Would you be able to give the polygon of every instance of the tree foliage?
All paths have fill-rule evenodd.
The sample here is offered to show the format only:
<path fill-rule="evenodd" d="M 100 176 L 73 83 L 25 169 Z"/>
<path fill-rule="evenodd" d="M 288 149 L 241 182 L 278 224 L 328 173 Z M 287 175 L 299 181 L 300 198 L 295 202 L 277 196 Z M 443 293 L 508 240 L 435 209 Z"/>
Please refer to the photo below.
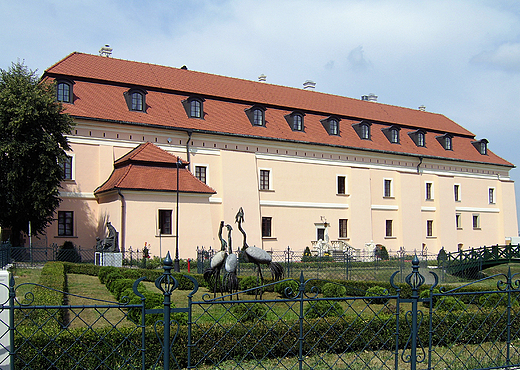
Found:
<path fill-rule="evenodd" d="M 71 117 L 63 113 L 63 106 L 56 101 L 55 84 L 45 81 L 39 81 L 34 72 L 30 70 L 22 63 L 13 63 L 8 70 L 0 70 L 0 228 L 11 228 L 13 245 L 16 245 L 21 231 L 28 232 L 28 223 L 31 222 L 32 234 L 42 233 L 55 217 L 55 211 L 59 204 L 59 186 L 64 176 L 59 162 L 65 158 L 65 150 L 70 149 L 65 136 L 72 130 L 73 125 Z"/>

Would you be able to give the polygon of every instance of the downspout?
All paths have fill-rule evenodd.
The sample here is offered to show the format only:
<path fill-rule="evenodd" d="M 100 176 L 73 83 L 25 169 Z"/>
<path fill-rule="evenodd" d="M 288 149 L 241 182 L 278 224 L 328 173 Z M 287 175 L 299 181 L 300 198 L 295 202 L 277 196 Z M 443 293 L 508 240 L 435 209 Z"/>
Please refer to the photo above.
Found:
<path fill-rule="evenodd" d="M 126 212 L 126 204 L 125 199 L 121 191 L 121 189 L 118 189 L 118 194 L 121 198 L 121 246 L 120 251 L 125 251 L 126 228 L 126 216 L 125 218 Z"/>
<path fill-rule="evenodd" d="M 423 157 L 419 157 L 420 162 L 419 163 L 417 166 L 417 173 L 420 174 L 420 167 L 423 161 Z"/>
<path fill-rule="evenodd" d="M 191 173 L 190 153 L 189 147 L 193 131 L 188 131 L 188 139 L 186 145 L 187 159 L 188 165 L 188 169 Z"/>

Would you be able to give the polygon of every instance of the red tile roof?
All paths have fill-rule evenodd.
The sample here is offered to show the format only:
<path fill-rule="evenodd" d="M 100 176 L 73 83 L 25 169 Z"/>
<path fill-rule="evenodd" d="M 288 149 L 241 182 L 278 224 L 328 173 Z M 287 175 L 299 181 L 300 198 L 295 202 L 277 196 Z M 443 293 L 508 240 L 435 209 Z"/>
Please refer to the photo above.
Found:
<path fill-rule="evenodd" d="M 140 145 L 114 162 L 114 169 L 108 180 L 102 185 L 96 189 L 94 193 L 98 194 L 112 190 L 119 189 L 177 192 L 177 173 L 179 173 L 179 191 L 186 193 L 201 193 L 212 194 L 216 193 L 213 189 L 200 181 L 190 172 L 186 168 L 187 162 L 181 160 L 181 165 L 177 172 L 177 163 L 178 157 L 172 155 L 152 144 L 148 142 Z"/>
<path fill-rule="evenodd" d="M 45 71 L 44 77 L 55 78 L 68 75 L 74 82 L 74 104 L 65 104 L 67 113 L 79 117 L 152 125 L 205 132 L 328 145 L 357 149 L 384 151 L 400 154 L 436 157 L 513 166 L 509 162 L 488 151 L 488 155 L 481 155 L 471 143 L 475 141 L 474 134 L 442 115 L 423 111 L 370 102 L 312 91 L 269 84 L 150 64 L 135 62 L 80 53 L 73 53 Z M 146 112 L 129 111 L 123 95 L 130 87 L 141 87 L 146 90 Z M 204 119 L 188 118 L 181 102 L 192 95 L 204 97 Z M 243 111 L 254 104 L 266 106 L 265 127 L 253 127 Z M 295 110 L 304 112 L 305 132 L 291 130 L 284 116 Z M 329 135 L 319 121 L 331 115 L 341 117 L 339 136 Z M 361 140 L 351 126 L 363 120 L 372 121 L 371 140 Z M 401 127 L 399 144 L 391 144 L 380 130 L 395 124 Z M 407 134 L 420 128 L 426 131 L 426 147 L 417 147 Z M 445 150 L 434 137 L 446 133 L 453 133 L 453 150 Z"/>

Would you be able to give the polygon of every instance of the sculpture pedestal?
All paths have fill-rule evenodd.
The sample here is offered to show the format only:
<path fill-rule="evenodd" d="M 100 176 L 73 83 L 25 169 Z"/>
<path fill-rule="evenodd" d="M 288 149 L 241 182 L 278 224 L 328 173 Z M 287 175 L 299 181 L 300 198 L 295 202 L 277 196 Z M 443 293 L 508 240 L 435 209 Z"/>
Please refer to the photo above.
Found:
<path fill-rule="evenodd" d="M 118 252 L 96 252 L 95 255 L 95 264 L 101 266 L 107 266 L 122 267 L 122 253 Z"/>

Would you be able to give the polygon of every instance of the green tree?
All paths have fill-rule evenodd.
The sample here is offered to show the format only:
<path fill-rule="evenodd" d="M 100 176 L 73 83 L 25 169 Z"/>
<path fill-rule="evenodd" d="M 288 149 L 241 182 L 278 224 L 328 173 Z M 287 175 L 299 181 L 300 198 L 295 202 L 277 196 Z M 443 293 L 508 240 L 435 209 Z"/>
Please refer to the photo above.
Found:
<path fill-rule="evenodd" d="M 60 202 L 59 193 L 60 182 L 63 178 L 63 171 L 60 164 L 65 159 L 65 150 L 70 149 L 65 134 L 70 133 L 73 127 L 72 118 L 63 112 L 62 104 L 56 101 L 56 93 L 55 84 L 48 81 L 39 81 L 34 72 L 30 70 L 22 63 L 13 63 L 8 70 L 0 70 L 0 228 L 11 228 L 11 241 L 14 246 L 20 245 L 20 232 L 28 233 L 28 225 L 30 220 L 32 234 L 35 235 L 43 232 L 55 218 L 55 211 Z"/>

